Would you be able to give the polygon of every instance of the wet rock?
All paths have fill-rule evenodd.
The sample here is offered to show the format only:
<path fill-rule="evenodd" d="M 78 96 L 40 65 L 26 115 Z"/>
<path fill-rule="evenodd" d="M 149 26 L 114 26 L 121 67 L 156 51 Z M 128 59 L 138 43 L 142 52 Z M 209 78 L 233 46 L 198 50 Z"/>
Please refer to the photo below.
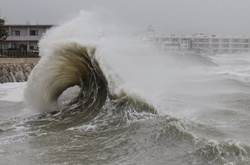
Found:
<path fill-rule="evenodd" d="M 30 63 L 21 63 L 19 64 L 1 64 L 0 69 L 0 83 L 13 82 L 20 82 L 27 81 L 28 77 L 35 65 L 36 64 Z"/>

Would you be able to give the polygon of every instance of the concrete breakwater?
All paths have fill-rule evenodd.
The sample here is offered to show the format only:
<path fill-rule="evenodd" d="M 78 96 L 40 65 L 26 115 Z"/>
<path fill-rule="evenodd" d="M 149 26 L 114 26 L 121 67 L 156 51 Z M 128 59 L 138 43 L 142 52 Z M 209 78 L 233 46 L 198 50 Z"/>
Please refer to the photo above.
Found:
<path fill-rule="evenodd" d="M 0 59 L 0 83 L 13 82 L 22 82 L 27 81 L 28 77 L 32 70 L 39 60 L 39 58 L 4 58 Z"/>

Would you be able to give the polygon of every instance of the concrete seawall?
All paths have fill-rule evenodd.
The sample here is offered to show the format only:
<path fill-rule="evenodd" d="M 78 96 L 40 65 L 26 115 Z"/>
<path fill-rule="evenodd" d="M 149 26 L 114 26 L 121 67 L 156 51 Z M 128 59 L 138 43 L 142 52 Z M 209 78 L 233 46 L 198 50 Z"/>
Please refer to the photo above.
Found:
<path fill-rule="evenodd" d="M 31 71 L 38 62 L 40 58 L 0 58 L 0 83 L 13 82 L 22 82 L 27 81 L 28 77 L 31 72 Z"/>

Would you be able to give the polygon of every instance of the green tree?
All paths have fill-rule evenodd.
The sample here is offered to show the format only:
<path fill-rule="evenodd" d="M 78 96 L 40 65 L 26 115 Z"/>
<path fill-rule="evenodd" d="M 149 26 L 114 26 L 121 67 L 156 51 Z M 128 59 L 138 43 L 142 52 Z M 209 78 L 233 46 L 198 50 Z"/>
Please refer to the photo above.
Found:
<path fill-rule="evenodd" d="M 8 34 L 8 33 L 3 27 L 4 23 L 5 25 L 5 20 L 1 18 L 0 19 L 0 40 L 5 40 L 7 38 Z"/>

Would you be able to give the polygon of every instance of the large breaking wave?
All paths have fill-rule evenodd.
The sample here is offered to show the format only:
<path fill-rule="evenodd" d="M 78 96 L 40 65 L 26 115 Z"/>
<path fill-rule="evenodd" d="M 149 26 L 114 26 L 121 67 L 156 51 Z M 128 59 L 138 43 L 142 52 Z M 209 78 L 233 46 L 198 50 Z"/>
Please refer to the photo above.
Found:
<path fill-rule="evenodd" d="M 83 46 L 77 43 L 69 42 L 70 43 L 58 45 L 54 47 L 52 53 L 48 58 L 42 59 L 36 66 L 32 72 L 27 83 L 27 86 L 25 90 L 25 96 L 26 100 L 31 107 L 45 113 L 45 117 L 48 113 L 53 115 L 52 117 L 59 119 L 60 117 L 59 123 L 53 123 L 54 127 L 58 124 L 59 128 L 63 126 L 69 128 L 74 125 L 78 125 L 94 118 L 102 111 L 116 107 L 116 109 L 131 109 L 136 112 L 143 111 L 145 112 L 156 113 L 154 107 L 139 97 L 134 95 L 128 95 L 126 92 L 122 91 L 116 94 L 109 90 L 108 82 L 95 57 L 95 47 L 89 46 Z M 64 91 L 71 90 L 70 87 L 79 87 L 75 96 L 67 99 L 66 103 L 61 103 L 60 98 Z M 65 122 L 65 118 L 67 118 L 67 122 Z"/>
<path fill-rule="evenodd" d="M 85 110 L 92 109 L 97 109 L 101 107 L 104 103 L 107 97 L 108 89 L 107 82 L 97 62 L 94 57 L 95 49 L 94 47 L 88 47 L 82 46 L 76 43 L 67 43 L 69 44 L 58 45 L 53 51 L 53 55 L 45 60 L 41 59 L 41 60 L 35 68 L 32 73 L 29 79 L 25 93 L 26 100 L 32 105 L 36 108 L 38 108 L 43 111 L 55 110 L 59 96 L 68 88 L 74 86 L 79 86 L 80 90 L 79 94 L 68 104 L 79 104 L 76 106 L 84 106 Z"/>
<path fill-rule="evenodd" d="M 27 83 L 24 96 L 27 102 L 32 108 L 40 110 L 40 115 L 30 117 L 24 125 L 38 131 L 37 136 L 41 134 L 41 139 L 35 140 L 34 146 L 40 149 L 50 138 L 50 143 L 45 148 L 50 148 L 52 143 L 62 142 L 55 145 L 59 151 L 50 151 L 42 158 L 50 158 L 44 161 L 50 163 L 67 162 L 75 164 L 131 164 L 173 164 L 221 164 L 232 163 L 245 164 L 249 163 L 249 145 L 232 140 L 225 129 L 220 129 L 220 123 L 216 124 L 213 119 L 208 119 L 210 113 L 213 118 L 222 116 L 218 122 L 225 116 L 226 120 L 227 109 L 218 107 L 224 100 L 226 107 L 236 98 L 230 99 L 234 91 L 228 94 L 229 89 L 235 89 L 236 92 L 245 91 L 241 84 L 229 81 L 223 77 L 204 74 L 204 68 L 220 68 L 214 64 L 210 58 L 196 55 L 188 55 L 176 54 L 173 58 L 169 56 L 161 56 L 160 52 L 143 47 L 139 44 L 124 42 L 123 37 L 114 38 L 106 31 L 101 29 L 102 25 L 94 21 L 91 14 L 82 13 L 82 16 L 60 26 L 51 29 L 39 43 L 41 59 L 32 72 Z M 130 79 L 135 79 L 130 83 L 136 86 L 136 82 L 143 88 L 147 88 L 147 95 L 143 98 L 119 86 L 120 77 L 113 73 L 112 68 L 101 59 L 110 55 L 108 62 L 114 67 Z M 166 111 L 164 115 L 159 115 L 154 106 L 147 99 L 157 93 L 163 95 L 163 99 L 159 101 L 162 106 L 159 112 Z M 78 159 L 72 159 L 72 154 L 64 154 L 74 152 Z M 246 102 L 248 94 L 244 94 L 241 98 Z M 120 55 L 122 62 L 111 59 L 115 58 L 119 59 Z M 158 55 L 154 58 L 147 54 Z M 138 51 L 141 47 L 145 51 Z M 121 66 L 124 62 L 127 67 Z M 146 62 L 142 63 L 142 57 Z M 126 45 L 130 49 L 125 49 Z M 62 137 L 62 141 L 57 139 Z"/>
<path fill-rule="evenodd" d="M 92 114 L 97 114 L 108 101 L 119 100 L 122 102 L 128 102 L 136 107 L 142 107 L 147 111 L 154 113 L 156 112 L 152 105 L 140 97 L 130 93 L 122 88 L 117 88 L 117 85 L 120 80 L 116 74 L 112 73 L 112 69 L 102 59 L 102 57 L 108 54 L 115 54 L 119 55 L 117 52 L 117 47 L 126 47 L 124 40 L 120 40 L 121 44 L 116 46 L 117 39 L 113 34 L 121 39 L 116 28 L 111 24 L 103 22 L 102 17 L 96 13 L 90 12 L 81 12 L 80 16 L 58 26 L 56 26 L 47 32 L 44 37 L 40 40 L 39 45 L 40 54 L 41 58 L 39 62 L 33 70 L 28 80 L 24 93 L 25 100 L 29 106 L 42 112 L 65 111 L 75 111 L 71 109 L 77 109 L 82 112 Z M 102 50 L 102 53 L 96 53 L 101 50 Z"/>

